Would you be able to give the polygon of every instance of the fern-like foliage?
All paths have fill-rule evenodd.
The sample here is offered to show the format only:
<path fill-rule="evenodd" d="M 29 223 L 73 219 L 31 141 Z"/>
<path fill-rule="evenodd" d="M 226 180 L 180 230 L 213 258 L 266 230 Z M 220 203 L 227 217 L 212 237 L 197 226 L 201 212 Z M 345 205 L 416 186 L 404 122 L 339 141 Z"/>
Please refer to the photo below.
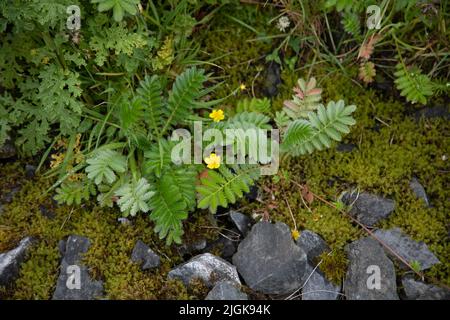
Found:
<path fill-rule="evenodd" d="M 245 130 L 250 128 L 269 129 L 271 128 L 271 125 L 269 124 L 270 118 L 260 113 L 254 112 L 242 112 L 229 119 L 225 124 L 225 128 L 236 129 L 243 129 Z"/>
<path fill-rule="evenodd" d="M 274 120 L 277 127 L 281 132 L 284 132 L 288 125 L 290 124 L 291 120 L 284 110 L 276 111 Z"/>
<path fill-rule="evenodd" d="M 158 136 L 162 127 L 162 112 L 164 108 L 164 102 L 161 93 L 162 89 L 161 80 L 158 76 L 155 75 L 151 77 L 146 76 L 144 80 L 140 82 L 140 86 L 137 90 L 137 94 L 141 102 L 144 106 L 145 113 L 144 118 L 154 136 Z"/>
<path fill-rule="evenodd" d="M 281 145 L 281 150 L 295 156 L 311 153 L 316 150 L 320 150 L 331 147 L 332 141 L 340 141 L 343 135 L 350 132 L 349 126 L 354 125 L 356 121 L 350 116 L 356 109 L 355 105 L 345 106 L 343 99 L 336 102 L 333 101 L 329 102 L 326 109 L 323 105 L 319 105 L 317 112 L 310 112 L 308 115 L 308 120 L 297 120 L 291 123 L 283 137 L 283 141 Z"/>
<path fill-rule="evenodd" d="M 195 174 L 179 171 L 173 171 L 167 170 L 155 184 L 155 193 L 152 197 L 149 203 L 152 212 L 150 217 L 155 223 L 155 230 L 159 235 L 161 239 L 166 237 L 166 243 L 169 244 L 173 242 L 181 243 L 181 237 L 183 234 L 182 221 L 187 218 L 188 211 L 192 209 L 195 204 L 195 195 L 191 193 L 194 190 L 191 185 L 195 184 Z"/>
<path fill-rule="evenodd" d="M 166 120 L 161 132 L 162 135 L 170 128 L 185 121 L 192 113 L 193 109 L 203 106 L 202 105 L 199 100 L 206 93 L 203 89 L 203 84 L 207 78 L 203 70 L 199 70 L 194 67 L 187 70 L 177 77 L 169 94 L 167 107 L 163 109 Z"/>
<path fill-rule="evenodd" d="M 130 215 L 134 216 L 140 211 L 144 212 L 148 212 L 150 208 L 149 207 L 148 202 L 154 193 L 155 192 L 150 191 L 150 186 L 145 178 L 142 178 L 137 181 L 133 181 L 123 185 L 117 190 L 116 189 L 115 195 L 120 199 L 116 202 L 120 208 L 121 212 L 126 216 Z"/>
<path fill-rule="evenodd" d="M 307 82 L 303 79 L 298 79 L 298 86 L 294 87 L 294 92 L 293 99 L 291 100 L 284 101 L 284 106 L 283 110 L 287 115 L 293 119 L 296 119 L 301 117 L 306 118 L 309 112 L 316 110 L 321 100 L 322 89 L 316 87 L 316 78 L 312 78 Z"/>
<path fill-rule="evenodd" d="M 144 164 L 144 173 L 148 175 L 149 174 L 153 174 L 159 178 L 164 171 L 169 168 L 172 163 L 171 154 L 173 143 L 164 139 L 160 139 L 157 143 L 153 144 L 144 154 L 146 160 Z"/>
<path fill-rule="evenodd" d="M 357 13 L 351 12 L 345 12 L 343 15 L 341 22 L 343 25 L 345 31 L 350 34 L 356 37 L 360 37 L 360 23 L 359 16 Z"/>
<path fill-rule="evenodd" d="M 313 134 L 313 129 L 310 123 L 306 120 L 298 119 L 291 122 L 287 128 L 284 137 L 283 143 L 283 147 L 288 150 L 300 144 L 304 141 L 310 138 Z"/>
<path fill-rule="evenodd" d="M 83 201 L 87 201 L 91 195 L 95 195 L 96 193 L 95 187 L 88 181 L 82 180 L 84 181 L 66 181 L 60 185 L 56 190 L 56 194 L 54 198 L 58 203 L 63 204 L 71 205 L 73 204 L 80 205 Z"/>
<path fill-rule="evenodd" d="M 115 21 L 119 22 L 122 20 L 125 13 L 126 12 L 134 16 L 137 12 L 137 4 L 139 4 L 139 0 L 92 0 L 92 3 L 98 3 L 98 11 L 101 12 L 108 11 L 112 9 L 113 11 L 113 17 Z"/>
<path fill-rule="evenodd" d="M 119 110 L 119 117 L 122 129 L 120 133 L 127 137 L 130 142 L 134 145 L 144 150 L 148 145 L 147 136 L 147 132 L 143 120 L 145 113 L 146 115 L 143 101 L 138 97 L 136 97 L 130 101 L 126 95 L 122 99 Z"/>
<path fill-rule="evenodd" d="M 250 99 L 246 98 L 245 99 L 238 101 L 236 107 L 236 113 L 241 113 L 246 111 L 249 112 L 269 113 L 271 107 L 271 103 L 269 99 L 267 98 L 254 98 Z"/>
<path fill-rule="evenodd" d="M 229 167 L 222 166 L 216 171 L 212 170 L 208 170 L 206 175 L 200 178 L 200 183 L 197 187 L 198 197 L 198 207 L 203 209 L 208 208 L 214 214 L 217 210 L 218 206 L 226 207 L 231 203 L 235 203 L 237 199 L 243 196 L 243 194 L 249 192 L 249 186 L 253 185 L 255 181 L 259 178 L 260 172 L 259 166 L 245 165 L 237 165 Z"/>
<path fill-rule="evenodd" d="M 88 178 L 93 181 L 98 185 L 104 182 L 111 184 L 117 179 L 116 173 L 124 173 L 127 168 L 127 162 L 125 157 L 117 152 L 109 149 L 102 149 L 96 151 L 94 155 L 90 158 L 85 161 L 89 164 L 88 165 L 85 170 L 88 174 Z"/>
<path fill-rule="evenodd" d="M 418 102 L 422 104 L 427 104 L 427 97 L 432 96 L 434 87 L 433 83 L 429 77 L 421 73 L 421 71 L 418 67 L 414 66 L 408 69 L 403 63 L 396 64 L 396 71 L 394 74 L 396 78 L 395 83 L 397 88 L 402 96 L 406 97 L 407 101 L 414 103 Z"/>

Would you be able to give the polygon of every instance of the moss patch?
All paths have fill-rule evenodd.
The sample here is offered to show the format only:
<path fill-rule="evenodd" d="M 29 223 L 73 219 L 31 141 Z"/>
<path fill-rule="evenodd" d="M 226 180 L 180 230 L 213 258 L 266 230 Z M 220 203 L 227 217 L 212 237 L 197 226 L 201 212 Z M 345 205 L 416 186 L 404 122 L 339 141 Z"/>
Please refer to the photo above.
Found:
<path fill-rule="evenodd" d="M 49 196 L 42 193 L 51 185 L 49 181 L 41 177 L 33 181 L 23 179 L 23 173 L 15 163 L 0 166 L 0 172 L 7 174 L 12 171 L 17 173 L 15 181 L 22 185 L 22 189 L 14 198 L 13 202 L 4 206 L 0 219 L 0 248 L 4 251 L 15 247 L 20 239 L 26 236 L 32 236 L 38 239 L 38 243 L 31 248 L 26 262 L 22 265 L 19 277 L 11 289 L 2 288 L 0 293 L 4 298 L 23 299 L 48 299 L 52 296 L 59 273 L 60 256 L 58 242 L 73 234 L 85 236 L 91 240 L 91 246 L 84 258 L 85 264 L 90 267 L 93 278 L 104 280 L 105 296 L 110 299 L 203 299 L 207 292 L 201 284 L 195 284 L 188 289 L 179 281 L 167 281 L 167 274 L 170 269 L 183 261 L 175 246 L 168 247 L 153 233 L 153 225 L 148 216 L 142 215 L 132 219 L 132 225 L 122 225 L 116 220 L 120 215 L 119 210 L 101 208 L 95 205 L 87 204 L 81 207 L 54 206 Z M 130 259 L 133 248 L 139 238 L 156 251 L 161 256 L 162 266 L 155 271 L 143 272 L 137 264 L 132 263 Z M 211 225 L 205 213 L 198 213 L 191 216 L 185 224 L 185 243 L 201 238 L 212 239 L 217 236 L 217 231 Z M 42 205 L 54 211 L 54 218 L 45 217 L 41 211 Z"/>

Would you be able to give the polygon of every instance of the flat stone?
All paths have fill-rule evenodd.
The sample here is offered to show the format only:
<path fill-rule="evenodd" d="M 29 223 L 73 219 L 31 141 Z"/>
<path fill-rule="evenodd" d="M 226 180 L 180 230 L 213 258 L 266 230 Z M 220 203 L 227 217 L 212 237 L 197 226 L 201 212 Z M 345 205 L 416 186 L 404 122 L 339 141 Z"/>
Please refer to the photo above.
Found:
<path fill-rule="evenodd" d="M 103 294 L 103 285 L 102 281 L 95 281 L 90 278 L 89 271 L 87 267 L 81 263 L 83 255 L 87 252 L 90 246 L 90 242 L 88 238 L 76 235 L 72 235 L 64 242 L 59 242 L 60 251 L 62 251 L 63 255 L 60 268 L 60 273 L 52 300 L 91 300 L 100 298 Z"/>
<path fill-rule="evenodd" d="M 290 293 L 301 287 L 307 264 L 307 257 L 305 252 L 298 246 L 293 241 L 289 227 L 283 223 L 279 223 L 273 224 L 265 221 L 255 224 L 246 238 L 239 244 L 237 253 L 233 257 L 232 261 L 235 266 L 247 285 L 252 289 L 259 292 L 267 294 L 285 294 Z"/>
<path fill-rule="evenodd" d="M 306 282 L 303 287 L 302 292 L 302 300 L 334 300 L 338 299 L 341 290 L 340 286 L 334 284 L 327 280 L 325 276 L 321 273 L 319 269 L 314 270 L 314 267 L 308 263 L 306 274 L 307 278 Z"/>
<path fill-rule="evenodd" d="M 346 251 L 348 255 L 349 264 L 344 285 L 345 295 L 348 300 L 398 300 L 395 269 L 393 263 L 386 255 L 382 247 L 377 241 L 370 237 L 365 237 L 346 246 Z M 378 277 L 380 286 L 374 286 Z"/>
<path fill-rule="evenodd" d="M 394 228 L 387 230 L 378 230 L 374 232 L 374 235 L 388 246 L 409 263 L 416 261 L 420 264 L 420 271 L 425 270 L 440 262 L 436 256 L 431 252 L 426 244 L 422 242 L 418 242 L 413 240 L 402 232 L 400 228 Z M 390 251 L 386 249 L 386 253 L 393 258 L 394 258 Z M 401 263 L 404 268 L 406 266 Z"/>
<path fill-rule="evenodd" d="M 344 194 L 342 199 L 345 204 L 349 205 L 353 204 L 351 209 L 349 213 L 351 215 L 362 223 L 368 226 L 373 226 L 381 220 L 387 218 L 393 211 L 395 207 L 395 201 L 375 195 L 369 193 L 363 192 L 358 195 L 357 192 L 348 192 Z"/>
<path fill-rule="evenodd" d="M 205 300 L 248 300 L 248 296 L 244 293 L 240 291 L 239 287 L 234 282 L 226 281 L 221 281 L 216 284 L 206 297 Z"/>
<path fill-rule="evenodd" d="M 409 185 L 411 189 L 416 196 L 417 198 L 422 199 L 427 207 L 430 207 L 430 205 L 428 197 L 424 188 L 417 179 L 418 178 L 414 178 L 410 181 Z"/>
<path fill-rule="evenodd" d="M 244 237 L 247 235 L 251 227 L 251 220 L 248 216 L 236 211 L 230 211 L 229 216 L 230 220 Z"/>
<path fill-rule="evenodd" d="M 192 280 L 197 279 L 201 280 L 209 287 L 213 287 L 216 282 L 227 280 L 240 285 L 240 281 L 235 267 L 221 258 L 208 253 L 204 253 L 194 257 L 184 264 L 178 266 L 169 272 L 168 277 L 172 279 L 180 279 L 185 285 L 189 285 Z"/>
<path fill-rule="evenodd" d="M 31 247 L 33 240 L 31 237 L 27 237 L 22 239 L 17 247 L 7 252 L 0 254 L 0 286 L 6 286 L 10 284 L 16 279 L 19 273 L 20 265 L 25 261 L 27 251 Z"/>
<path fill-rule="evenodd" d="M 412 277 L 406 276 L 402 278 L 402 283 L 405 294 L 408 300 L 450 300 L 450 290 L 433 285 L 424 283 L 424 282 L 414 280 Z"/>
<path fill-rule="evenodd" d="M 144 243 L 140 240 L 138 240 L 133 250 L 131 258 L 133 262 L 141 264 L 142 270 L 146 270 L 155 268 L 159 267 L 160 263 L 160 257 L 151 249 Z"/>
<path fill-rule="evenodd" d="M 330 250 L 330 249 L 324 240 L 317 234 L 309 230 L 304 230 L 300 232 L 300 236 L 297 241 L 297 245 L 301 247 L 306 253 L 309 260 L 312 261 L 322 254 L 322 253 Z"/>

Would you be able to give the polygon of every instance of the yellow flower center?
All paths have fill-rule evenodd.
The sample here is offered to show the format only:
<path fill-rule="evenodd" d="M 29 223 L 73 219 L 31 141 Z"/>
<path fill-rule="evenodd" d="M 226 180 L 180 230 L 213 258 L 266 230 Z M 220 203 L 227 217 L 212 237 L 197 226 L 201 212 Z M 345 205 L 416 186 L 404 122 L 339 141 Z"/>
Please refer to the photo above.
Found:
<path fill-rule="evenodd" d="M 223 110 L 219 109 L 217 110 L 213 110 L 208 116 L 214 120 L 214 122 L 218 122 L 224 119 L 224 114 Z"/>
<path fill-rule="evenodd" d="M 221 159 L 220 156 L 216 155 L 215 153 L 211 153 L 210 156 L 205 158 L 204 160 L 207 165 L 208 168 L 211 169 L 216 169 L 220 167 L 220 163 Z"/>

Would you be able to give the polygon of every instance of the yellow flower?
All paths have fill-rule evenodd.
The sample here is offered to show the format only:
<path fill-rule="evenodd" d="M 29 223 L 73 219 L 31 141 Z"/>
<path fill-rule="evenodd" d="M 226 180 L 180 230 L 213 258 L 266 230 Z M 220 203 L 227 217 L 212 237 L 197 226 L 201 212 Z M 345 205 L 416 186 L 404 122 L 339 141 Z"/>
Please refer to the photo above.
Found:
<path fill-rule="evenodd" d="M 299 231 L 295 229 L 296 230 L 292 230 L 291 232 L 292 236 L 295 241 L 299 238 L 300 234 L 300 233 Z"/>
<path fill-rule="evenodd" d="M 211 153 L 210 156 L 205 158 L 204 160 L 207 165 L 208 168 L 211 169 L 216 169 L 220 167 L 220 160 L 221 162 L 220 156 L 216 155 L 215 153 Z"/>
<path fill-rule="evenodd" d="M 208 116 L 214 120 L 214 122 L 218 122 L 224 119 L 224 114 L 223 110 L 219 109 L 217 110 L 213 110 Z"/>
<path fill-rule="evenodd" d="M 241 91 L 247 90 L 246 89 L 246 85 L 242 83 L 241 85 L 240 83 L 240 87 L 239 87 Z"/>

